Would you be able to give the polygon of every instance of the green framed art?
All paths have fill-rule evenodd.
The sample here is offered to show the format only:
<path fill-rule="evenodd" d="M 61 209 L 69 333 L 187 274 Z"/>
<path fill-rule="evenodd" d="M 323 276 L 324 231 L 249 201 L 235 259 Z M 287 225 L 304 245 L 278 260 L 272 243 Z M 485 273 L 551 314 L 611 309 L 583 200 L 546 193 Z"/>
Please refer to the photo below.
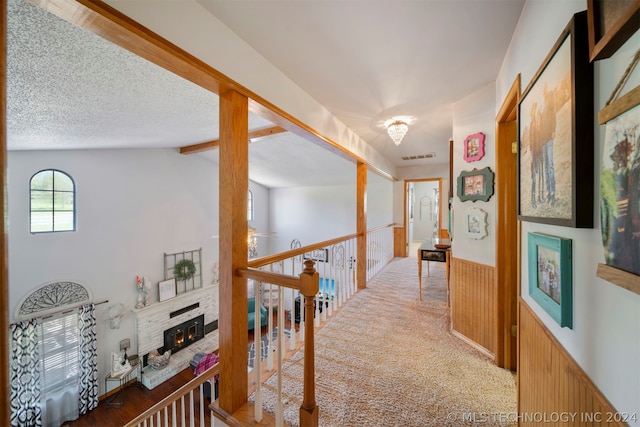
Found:
<path fill-rule="evenodd" d="M 529 280 L 529 295 L 562 327 L 572 328 L 572 240 L 540 233 L 528 233 L 528 258 Z"/>
<path fill-rule="evenodd" d="M 471 171 L 462 171 L 457 179 L 457 193 L 459 198 L 462 202 L 469 200 L 473 202 L 478 201 L 482 201 L 487 202 L 494 193 L 494 172 L 488 167 L 479 170 L 475 168 Z"/>

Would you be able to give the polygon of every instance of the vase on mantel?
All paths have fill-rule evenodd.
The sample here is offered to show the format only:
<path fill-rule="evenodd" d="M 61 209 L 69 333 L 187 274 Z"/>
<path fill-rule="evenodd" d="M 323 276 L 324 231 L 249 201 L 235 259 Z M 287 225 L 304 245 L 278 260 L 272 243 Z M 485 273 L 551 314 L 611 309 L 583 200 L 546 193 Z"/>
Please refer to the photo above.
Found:
<path fill-rule="evenodd" d="M 144 292 L 140 291 L 138 291 L 137 298 L 137 303 L 135 307 L 136 309 L 140 309 L 145 307 L 145 302 L 146 296 Z"/>

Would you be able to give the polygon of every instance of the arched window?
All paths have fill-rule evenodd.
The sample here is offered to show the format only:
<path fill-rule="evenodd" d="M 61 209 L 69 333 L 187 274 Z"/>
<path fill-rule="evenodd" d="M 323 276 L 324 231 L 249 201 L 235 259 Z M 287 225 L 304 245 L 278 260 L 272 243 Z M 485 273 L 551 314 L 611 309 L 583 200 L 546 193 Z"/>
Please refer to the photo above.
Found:
<path fill-rule="evenodd" d="M 73 179 L 61 170 L 48 169 L 39 172 L 32 176 L 30 183 L 30 233 L 75 231 L 76 223 L 75 200 L 75 185 Z"/>
<path fill-rule="evenodd" d="M 247 220 L 249 221 L 254 220 L 254 209 L 253 194 L 251 190 L 248 190 L 248 207 Z"/>

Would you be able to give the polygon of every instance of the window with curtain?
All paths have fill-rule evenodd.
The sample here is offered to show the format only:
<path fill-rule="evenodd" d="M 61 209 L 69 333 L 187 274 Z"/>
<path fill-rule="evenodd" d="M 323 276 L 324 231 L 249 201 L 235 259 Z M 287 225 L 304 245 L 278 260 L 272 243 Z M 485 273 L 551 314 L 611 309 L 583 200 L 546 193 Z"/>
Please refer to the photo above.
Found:
<path fill-rule="evenodd" d="M 41 347 L 41 368 L 43 384 L 42 390 L 44 394 L 54 393 L 68 385 L 77 383 L 79 376 L 79 363 L 80 359 L 79 348 L 79 337 L 78 314 L 74 312 L 57 318 L 43 320 L 39 333 L 39 340 Z"/>
<path fill-rule="evenodd" d="M 247 220 L 250 221 L 254 220 L 254 211 L 253 194 L 251 190 L 249 190 L 248 193 L 248 202 L 247 206 L 248 206 Z"/>
<path fill-rule="evenodd" d="M 75 231 L 76 221 L 75 196 L 75 185 L 73 179 L 67 174 L 59 170 L 49 169 L 38 172 L 31 177 L 30 184 L 30 232 L 35 233 Z"/>

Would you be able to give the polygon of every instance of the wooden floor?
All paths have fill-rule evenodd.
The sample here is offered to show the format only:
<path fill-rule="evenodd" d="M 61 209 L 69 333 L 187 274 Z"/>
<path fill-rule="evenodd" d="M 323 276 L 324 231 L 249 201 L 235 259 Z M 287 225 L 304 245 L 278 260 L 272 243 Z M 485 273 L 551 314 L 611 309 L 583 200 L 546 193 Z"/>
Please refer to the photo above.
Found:
<path fill-rule="evenodd" d="M 124 405 L 119 408 L 107 407 L 103 398 L 96 409 L 74 421 L 65 423 L 64 426 L 75 427 L 121 427 L 128 422 L 194 378 L 194 375 L 191 368 L 187 368 L 175 376 L 156 387 L 150 390 L 143 386 L 130 386 L 124 389 Z M 254 332 L 252 329 L 248 334 L 249 343 L 252 343 L 254 339 Z M 285 315 L 285 327 L 290 329 L 290 323 Z M 268 333 L 267 327 L 263 327 L 261 332 L 263 336 Z M 274 312 L 274 323 L 278 321 Z"/>

